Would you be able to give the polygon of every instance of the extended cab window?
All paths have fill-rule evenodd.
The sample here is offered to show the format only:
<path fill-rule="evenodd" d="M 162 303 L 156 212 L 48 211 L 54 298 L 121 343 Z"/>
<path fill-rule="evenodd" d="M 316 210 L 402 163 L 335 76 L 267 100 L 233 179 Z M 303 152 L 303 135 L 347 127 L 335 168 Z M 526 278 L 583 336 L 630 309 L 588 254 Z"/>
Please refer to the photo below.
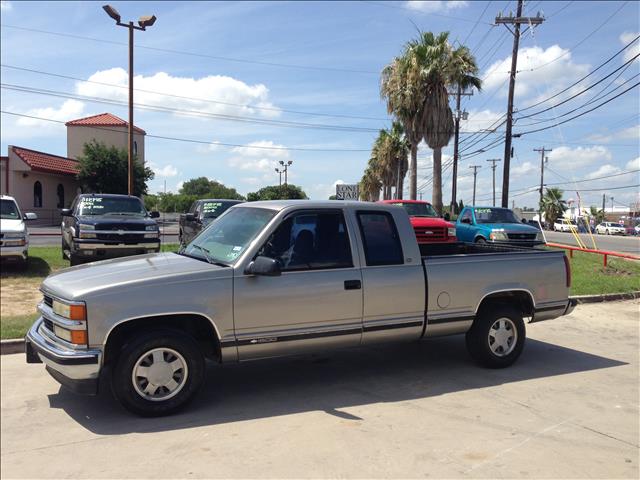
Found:
<path fill-rule="evenodd" d="M 357 216 L 364 245 L 366 261 L 368 266 L 403 264 L 404 260 L 401 244 L 392 216 L 387 212 L 359 212 Z"/>
<path fill-rule="evenodd" d="M 342 212 L 300 212 L 286 218 L 283 222 L 270 237 L 257 254 L 278 260 L 283 271 L 310 270 L 336 268 L 348 268 L 353 266 L 349 239 Z"/>

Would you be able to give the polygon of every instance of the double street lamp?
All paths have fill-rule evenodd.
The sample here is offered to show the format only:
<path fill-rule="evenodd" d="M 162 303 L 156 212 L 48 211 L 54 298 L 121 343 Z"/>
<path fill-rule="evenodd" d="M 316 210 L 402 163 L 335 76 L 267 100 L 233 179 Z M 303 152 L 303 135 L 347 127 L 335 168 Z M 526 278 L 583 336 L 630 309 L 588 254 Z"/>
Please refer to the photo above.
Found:
<path fill-rule="evenodd" d="M 128 129 L 128 195 L 134 195 L 134 181 L 133 158 L 134 154 L 133 147 L 134 143 L 133 136 L 133 128 L 134 124 L 133 115 L 133 57 L 134 51 L 133 47 L 134 41 L 134 30 L 138 30 L 145 31 L 147 27 L 151 27 L 155 23 L 156 19 L 155 15 L 139 17 L 137 27 L 132 20 L 127 23 L 121 22 L 121 16 L 115 8 L 109 5 L 104 5 L 103 8 L 108 15 L 116 21 L 116 25 L 125 27 L 129 29 L 129 97 L 128 106 L 129 110 Z"/>

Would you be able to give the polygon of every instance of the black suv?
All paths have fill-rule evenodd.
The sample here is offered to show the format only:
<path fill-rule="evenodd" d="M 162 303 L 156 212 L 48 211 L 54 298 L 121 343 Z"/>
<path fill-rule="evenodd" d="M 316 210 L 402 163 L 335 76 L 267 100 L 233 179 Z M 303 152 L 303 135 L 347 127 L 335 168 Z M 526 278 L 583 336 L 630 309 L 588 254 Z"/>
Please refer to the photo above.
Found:
<path fill-rule="evenodd" d="M 205 228 L 210 223 L 232 206 L 244 202 L 240 200 L 214 199 L 202 199 L 194 201 L 188 213 L 179 215 L 179 241 L 181 245 L 186 245 Z"/>
<path fill-rule="evenodd" d="M 62 244 L 63 258 L 68 258 L 72 266 L 88 261 L 132 255 L 156 252 L 160 251 L 159 227 L 154 219 L 159 216 L 158 212 L 147 212 L 141 200 L 134 196 L 110 194 L 80 194 L 74 201 L 70 209 L 62 209 Z"/>

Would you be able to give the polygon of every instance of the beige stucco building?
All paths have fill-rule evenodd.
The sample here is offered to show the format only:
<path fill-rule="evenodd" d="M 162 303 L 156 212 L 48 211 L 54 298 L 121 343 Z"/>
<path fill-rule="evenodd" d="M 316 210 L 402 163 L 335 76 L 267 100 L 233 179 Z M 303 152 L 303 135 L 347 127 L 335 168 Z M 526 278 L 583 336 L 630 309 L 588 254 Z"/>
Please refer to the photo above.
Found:
<path fill-rule="evenodd" d="M 77 158 L 82 155 L 84 144 L 93 140 L 122 149 L 128 150 L 128 123 L 116 116 L 108 113 L 97 115 L 67 122 L 67 156 L 65 157 L 16 146 L 9 145 L 7 156 L 0 156 L 0 193 L 13 196 L 23 212 L 35 212 L 38 216 L 37 224 L 60 224 L 60 209 L 68 207 L 82 188 L 76 178 L 78 167 Z M 144 130 L 134 126 L 134 153 L 144 164 Z"/>

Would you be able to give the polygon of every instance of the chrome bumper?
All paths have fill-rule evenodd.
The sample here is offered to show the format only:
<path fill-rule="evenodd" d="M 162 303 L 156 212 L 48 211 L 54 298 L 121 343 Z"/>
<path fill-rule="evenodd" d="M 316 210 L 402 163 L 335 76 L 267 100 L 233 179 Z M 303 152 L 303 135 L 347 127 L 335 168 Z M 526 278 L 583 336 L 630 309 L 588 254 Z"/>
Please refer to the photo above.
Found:
<path fill-rule="evenodd" d="M 25 261 L 27 257 L 28 246 L 28 242 L 26 245 L 13 246 L 9 246 L 5 245 L 0 246 L 0 258 L 16 258 L 18 257 Z"/>
<path fill-rule="evenodd" d="M 39 317 L 25 336 L 26 363 L 44 363 L 48 372 L 62 385 L 77 393 L 86 394 L 96 394 L 98 389 L 98 382 L 100 370 L 102 352 L 98 350 L 72 350 L 56 344 L 40 332 L 43 327 L 43 318 Z"/>

